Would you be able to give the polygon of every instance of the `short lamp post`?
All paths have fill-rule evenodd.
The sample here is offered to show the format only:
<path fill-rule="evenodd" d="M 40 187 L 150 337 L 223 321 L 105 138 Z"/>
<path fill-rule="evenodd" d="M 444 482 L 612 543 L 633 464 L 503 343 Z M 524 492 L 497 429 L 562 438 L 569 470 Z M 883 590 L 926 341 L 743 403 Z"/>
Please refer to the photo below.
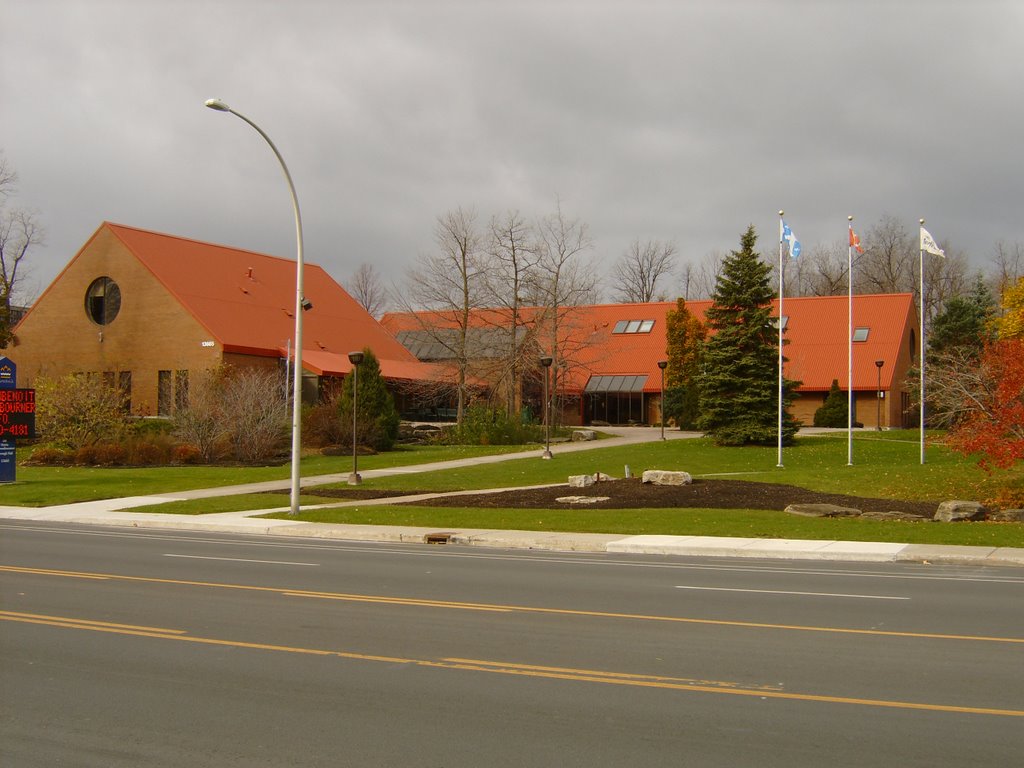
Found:
<path fill-rule="evenodd" d="M 361 477 L 358 472 L 357 455 L 357 402 L 358 380 L 358 367 L 364 359 L 364 352 L 355 351 L 348 353 L 348 358 L 352 366 L 353 385 L 352 392 L 352 405 L 353 409 L 352 426 L 352 471 L 347 481 L 348 485 L 359 485 L 361 482 Z"/>
<path fill-rule="evenodd" d="M 657 363 L 660 370 L 661 377 L 660 388 L 660 397 L 661 395 L 660 406 L 661 440 L 665 440 L 665 370 L 667 366 L 667 360 L 662 360 Z"/>
<path fill-rule="evenodd" d="M 545 444 L 545 448 L 541 458 L 545 459 L 551 459 L 552 455 L 550 448 L 550 421 L 549 388 L 549 371 L 554 359 L 551 356 L 543 356 L 539 361 L 544 370 L 543 404 L 544 412 Z"/>
<path fill-rule="evenodd" d="M 312 306 L 305 298 L 303 288 L 304 262 L 303 239 L 301 217 L 297 195 L 290 173 L 280 152 L 266 133 L 252 120 L 231 108 L 220 99 L 212 98 L 205 101 L 205 106 L 214 110 L 232 114 L 251 126 L 265 140 L 278 160 L 287 182 L 292 200 L 295 223 L 297 244 L 296 277 L 296 301 L 294 317 L 294 350 L 292 408 L 292 424 L 290 514 L 295 515 L 299 513 L 301 439 L 301 392 L 303 368 L 302 363 L 303 342 L 302 337 L 302 312 Z"/>
<path fill-rule="evenodd" d="M 884 364 L 884 360 L 876 360 L 875 364 L 877 368 L 877 379 L 876 400 L 877 404 L 876 425 L 876 430 L 881 431 L 882 427 L 881 422 L 881 402 L 882 398 L 881 381 L 881 370 Z"/>

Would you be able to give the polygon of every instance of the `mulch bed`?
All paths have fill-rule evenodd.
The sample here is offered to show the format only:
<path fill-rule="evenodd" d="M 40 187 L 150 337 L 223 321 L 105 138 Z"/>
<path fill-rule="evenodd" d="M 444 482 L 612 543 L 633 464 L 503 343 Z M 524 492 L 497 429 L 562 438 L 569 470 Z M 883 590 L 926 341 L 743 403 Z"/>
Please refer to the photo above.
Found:
<path fill-rule="evenodd" d="M 641 483 L 639 478 L 602 481 L 588 488 L 571 488 L 566 485 L 552 487 L 443 497 L 417 502 L 418 506 L 497 508 L 565 509 L 575 505 L 555 501 L 561 496 L 608 496 L 609 500 L 588 504 L 585 508 L 616 509 L 641 508 L 722 508 L 784 510 L 789 504 L 826 503 L 855 508 L 865 512 L 897 512 L 931 518 L 939 502 L 902 501 L 817 492 L 790 485 L 725 479 L 697 479 L 687 486 L 662 486 Z M 421 493 L 426 491 L 383 491 L 367 489 L 344 489 L 330 490 L 308 489 L 311 494 L 349 499 L 391 497 Z"/>

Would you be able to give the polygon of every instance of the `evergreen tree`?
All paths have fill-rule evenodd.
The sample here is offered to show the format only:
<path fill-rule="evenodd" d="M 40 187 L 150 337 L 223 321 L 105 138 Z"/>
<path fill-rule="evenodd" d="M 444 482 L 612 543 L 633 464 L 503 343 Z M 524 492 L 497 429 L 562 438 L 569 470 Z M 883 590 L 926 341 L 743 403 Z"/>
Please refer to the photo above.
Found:
<path fill-rule="evenodd" d="M 992 321 L 996 314 L 997 304 L 990 291 L 979 274 L 971 292 L 966 296 L 954 297 L 947 302 L 942 312 L 934 319 L 928 340 L 930 354 L 934 356 L 950 351 L 955 347 L 973 350 L 972 356 L 976 357 L 986 342 L 993 340 L 995 335 Z"/>
<path fill-rule="evenodd" d="M 676 309 L 666 313 L 666 342 L 665 399 L 662 409 L 664 419 L 674 419 L 680 429 L 695 429 L 699 408 L 699 381 L 703 357 L 703 349 L 708 329 L 689 311 L 683 298 L 678 298 Z"/>
<path fill-rule="evenodd" d="M 839 388 L 838 380 L 834 379 L 831 386 L 830 391 L 822 407 L 815 411 L 813 422 L 814 427 L 843 428 L 848 427 L 848 415 L 849 405 L 848 394 Z M 863 423 L 855 422 L 852 426 L 861 427 Z"/>
<path fill-rule="evenodd" d="M 370 349 L 363 349 L 364 358 L 359 365 L 357 398 L 356 437 L 358 443 L 379 450 L 389 450 L 397 438 L 400 419 L 391 394 L 386 388 L 377 359 Z M 351 440 L 351 427 L 353 420 L 353 376 L 349 375 L 344 380 L 341 394 L 338 400 L 338 414 Z"/>
<path fill-rule="evenodd" d="M 710 435 L 717 445 L 773 444 L 778 436 L 778 419 L 777 398 L 778 330 L 771 318 L 771 303 L 774 296 L 770 283 L 771 267 L 761 260 L 755 249 L 757 235 L 752 224 L 741 238 L 741 249 L 733 252 L 723 261 L 713 297 L 713 302 L 706 315 L 712 335 L 705 346 L 704 363 L 706 371 L 701 380 L 698 427 Z M 783 444 L 791 443 L 799 425 L 787 411 L 797 382 L 786 381 L 784 391 Z"/>

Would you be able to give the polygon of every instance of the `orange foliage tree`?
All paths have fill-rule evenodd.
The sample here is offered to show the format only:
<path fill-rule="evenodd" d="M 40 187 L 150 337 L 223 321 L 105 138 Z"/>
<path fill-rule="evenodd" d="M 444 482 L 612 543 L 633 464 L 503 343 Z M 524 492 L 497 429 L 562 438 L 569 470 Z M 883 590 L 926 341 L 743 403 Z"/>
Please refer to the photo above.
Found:
<path fill-rule="evenodd" d="M 962 388 L 964 418 L 949 434 L 948 443 L 953 449 L 966 454 L 982 453 L 981 465 L 1007 468 L 1024 458 L 1024 338 L 1009 338 L 995 341 L 987 345 L 976 367 L 969 372 L 970 385 Z"/>

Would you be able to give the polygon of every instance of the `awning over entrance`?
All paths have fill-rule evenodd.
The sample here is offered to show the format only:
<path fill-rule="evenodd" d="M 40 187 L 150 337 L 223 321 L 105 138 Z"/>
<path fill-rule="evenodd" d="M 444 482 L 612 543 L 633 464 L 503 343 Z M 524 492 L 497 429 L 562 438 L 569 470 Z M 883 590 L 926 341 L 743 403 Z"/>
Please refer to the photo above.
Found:
<path fill-rule="evenodd" d="M 588 394 L 595 393 L 635 393 L 642 392 L 648 379 L 647 375 L 618 375 L 614 376 L 600 375 L 591 377 L 585 386 L 584 393 Z"/>

